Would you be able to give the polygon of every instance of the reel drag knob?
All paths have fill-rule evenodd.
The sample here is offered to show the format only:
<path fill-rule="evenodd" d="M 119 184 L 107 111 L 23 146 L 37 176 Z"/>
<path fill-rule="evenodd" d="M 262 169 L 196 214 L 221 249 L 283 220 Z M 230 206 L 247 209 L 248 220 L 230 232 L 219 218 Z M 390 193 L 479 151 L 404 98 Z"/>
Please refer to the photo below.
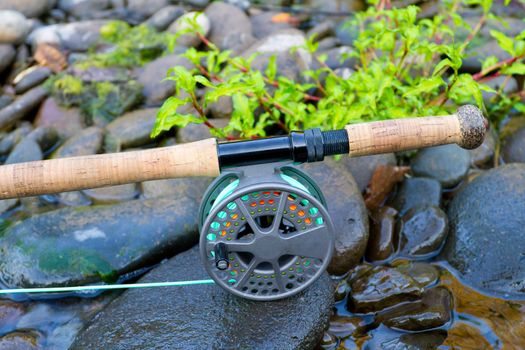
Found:
<path fill-rule="evenodd" d="M 295 169 L 287 176 L 285 167 L 283 172 L 275 173 L 265 176 L 244 176 L 243 173 L 225 174 L 213 183 L 201 207 L 201 236 L 200 241 L 201 257 L 207 271 L 218 285 L 232 293 L 245 298 L 256 300 L 274 300 L 294 295 L 311 285 L 325 270 L 332 257 L 334 241 L 333 224 L 324 205 L 324 200 L 319 190 L 305 174 Z"/>

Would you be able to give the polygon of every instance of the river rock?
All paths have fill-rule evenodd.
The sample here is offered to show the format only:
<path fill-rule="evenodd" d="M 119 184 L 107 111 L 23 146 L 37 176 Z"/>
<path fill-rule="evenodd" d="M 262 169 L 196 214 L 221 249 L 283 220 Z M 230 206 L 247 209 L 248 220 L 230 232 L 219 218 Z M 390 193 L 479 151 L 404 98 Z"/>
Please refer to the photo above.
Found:
<path fill-rule="evenodd" d="M 440 183 L 436 179 L 421 177 L 411 177 L 404 179 L 398 191 L 393 199 L 389 204 L 399 211 L 400 216 L 405 215 L 407 211 L 415 207 L 429 205 L 439 206 L 441 202 L 441 192 L 442 188 Z"/>
<path fill-rule="evenodd" d="M 168 28 L 168 26 L 185 13 L 185 9 L 182 6 L 170 5 L 159 10 L 148 19 L 145 23 L 153 27 L 159 31 L 162 31 Z"/>
<path fill-rule="evenodd" d="M 421 301 L 412 302 L 396 306 L 386 311 L 380 313 L 376 319 L 391 328 L 409 331 L 419 331 L 431 329 L 443 326 L 451 320 L 451 294 L 445 287 L 436 287 L 423 292 Z"/>
<path fill-rule="evenodd" d="M 363 350 L 374 350 L 378 349 L 385 350 L 397 350 L 401 349 L 412 350 L 425 350 L 438 349 L 444 343 L 447 338 L 447 331 L 441 329 L 415 333 L 411 333 L 392 331 L 385 326 L 381 326 L 368 334 L 372 336 L 363 345 Z"/>
<path fill-rule="evenodd" d="M 184 143 L 202 140 L 208 138 L 212 137 L 210 130 L 205 124 L 199 124 L 191 123 L 186 126 L 178 130 L 177 135 L 177 141 L 180 143 Z M 213 119 L 211 122 L 215 128 L 223 128 L 229 123 L 229 119 Z"/>
<path fill-rule="evenodd" d="M 508 95 L 518 90 L 518 81 L 513 77 L 509 77 L 508 81 L 506 76 L 502 75 L 484 82 L 484 84 L 493 89 L 499 91 L 500 87 L 505 84 L 502 90 L 503 94 Z M 482 94 L 485 105 L 490 105 L 492 98 L 498 95 L 496 92 L 492 92 L 482 91 Z"/>
<path fill-rule="evenodd" d="M 31 132 L 32 128 L 31 124 L 28 122 L 22 122 L 18 127 L 0 140 L 0 154 L 5 155 L 9 153 L 13 149 L 15 145 L 27 135 Z"/>
<path fill-rule="evenodd" d="M 110 139 L 108 144 L 106 146 L 106 151 L 115 151 L 131 147 L 141 146 L 152 142 L 153 140 L 150 136 L 150 134 L 156 119 L 157 109 L 155 108 L 150 108 L 146 109 L 137 110 L 125 114 L 121 117 L 108 124 L 106 128 L 107 133 L 106 138 Z"/>
<path fill-rule="evenodd" d="M 110 6 L 111 2 L 110 0 L 58 0 L 58 8 L 66 12 L 67 13 L 79 18 L 88 17 L 94 13 L 107 9 Z"/>
<path fill-rule="evenodd" d="M 143 95 L 146 101 L 146 104 L 154 106 L 162 104 L 166 98 L 172 95 L 175 91 L 175 83 L 171 81 L 162 81 L 166 76 L 168 69 L 179 65 L 191 70 L 194 66 L 185 58 L 177 54 L 173 54 L 158 58 L 145 65 L 138 77 L 138 82 L 143 85 Z"/>
<path fill-rule="evenodd" d="M 333 284 L 325 273 L 314 285 L 296 296 L 272 302 L 261 302 L 248 300 L 232 295 L 216 285 L 190 286 L 158 289 L 152 289 L 148 294 L 138 290 L 129 290 L 95 317 L 92 321 L 76 339 L 70 349 L 85 349 L 110 348 L 114 349 L 171 348 L 197 349 L 202 347 L 219 348 L 268 349 L 303 349 L 314 348 L 321 339 L 333 305 Z M 164 281 L 205 279 L 209 278 L 203 267 L 196 248 L 179 255 L 158 267 L 139 280 L 139 283 Z M 224 310 L 219 313 L 212 310 Z"/>
<path fill-rule="evenodd" d="M 59 106 L 54 98 L 50 97 L 43 102 L 39 110 L 35 119 L 35 126 L 47 126 L 52 127 L 57 131 L 59 136 L 64 139 L 67 139 L 80 132 L 84 126 L 84 120 L 78 108 L 66 108 Z"/>
<path fill-rule="evenodd" d="M 22 119 L 28 113 L 38 106 L 46 97 L 48 92 L 44 88 L 39 86 L 32 89 L 28 91 L 16 99 L 14 102 L 0 110 L 0 130 L 7 128 L 11 126 L 20 119 Z"/>
<path fill-rule="evenodd" d="M 37 0 L 39 1 L 31 0 L 2 0 L 0 3 L 0 9 L 14 10 L 20 12 L 25 16 L 29 18 L 42 16 L 45 13 L 54 5 L 55 0 Z"/>
<path fill-rule="evenodd" d="M 366 257 L 367 261 L 379 261 L 388 259 L 396 250 L 397 242 L 395 232 L 395 225 L 397 214 L 398 214 L 396 210 L 388 206 L 384 206 L 371 214 L 370 219 L 370 232 L 366 252 Z"/>
<path fill-rule="evenodd" d="M 360 191 L 364 192 L 367 186 L 370 181 L 375 170 L 378 165 L 397 165 L 397 161 L 395 155 L 391 153 L 377 155 L 358 157 L 353 158 L 345 156 L 340 160 L 351 173 L 354 177 Z"/>
<path fill-rule="evenodd" d="M 147 18 L 151 16 L 156 12 L 169 5 L 170 1 L 166 0 L 127 0 L 127 8 L 131 11 L 135 13 L 144 18 Z"/>
<path fill-rule="evenodd" d="M 9 10 L 0 10 L 0 43 L 14 44 L 18 44 L 23 42 L 30 29 L 30 24 L 27 20 L 24 15 L 17 11 Z"/>
<path fill-rule="evenodd" d="M 308 31 L 306 35 L 309 38 L 315 35 L 315 41 L 318 42 L 325 38 L 330 37 L 335 35 L 335 29 L 333 21 L 325 21 L 316 25 L 309 30 Z"/>
<path fill-rule="evenodd" d="M 338 46 L 341 44 L 338 38 L 334 37 L 326 37 L 317 43 L 319 52 L 320 51 L 326 51 L 330 49 L 332 49 Z M 346 68 L 346 67 L 342 69 L 350 70 L 350 68 Z"/>
<path fill-rule="evenodd" d="M 98 206 L 79 208 L 65 208 L 34 216 L 7 228 L 0 244 L 0 274 L 4 283 L 12 287 L 26 287 L 68 285 L 78 285 L 103 281 L 114 282 L 117 276 L 157 263 L 163 259 L 192 246 L 198 240 L 196 216 L 199 203 L 187 198 L 181 197 L 176 199 L 136 200 L 113 206 Z"/>
<path fill-rule="evenodd" d="M 37 332 L 33 331 L 15 331 L 0 337 L 0 350 L 9 350 L 13 349 L 22 350 L 36 350 L 41 349 L 40 343 L 42 342 L 42 335 Z"/>
<path fill-rule="evenodd" d="M 123 184 L 121 185 L 105 187 L 90 189 L 82 191 L 82 193 L 92 200 L 96 204 L 112 204 L 130 200 L 137 198 L 139 193 L 138 189 L 136 184 Z"/>
<path fill-rule="evenodd" d="M 258 14 L 251 16 L 250 19 L 252 26 L 253 30 L 253 34 L 255 38 L 260 39 L 272 34 L 277 31 L 293 28 L 289 21 L 275 21 L 276 16 L 282 15 L 278 12 L 265 11 Z"/>
<path fill-rule="evenodd" d="M 0 300 L 0 327 L 4 333 L 8 329 L 13 327 L 17 322 L 20 318 L 20 317 L 26 313 L 27 309 L 25 304 L 12 301 L 7 299 L 5 300 Z"/>
<path fill-rule="evenodd" d="M 454 144 L 445 145 L 421 149 L 411 163 L 413 173 L 417 176 L 430 177 L 439 181 L 443 187 L 448 188 L 455 186 L 465 178 L 470 165 L 470 155 L 468 151 Z"/>
<path fill-rule="evenodd" d="M 356 337 L 360 337 L 364 335 L 371 326 L 371 322 L 364 318 L 357 316 L 333 315 L 330 319 L 330 325 L 328 331 L 332 334 L 336 335 L 340 338 L 346 338 L 350 336 Z"/>
<path fill-rule="evenodd" d="M 499 62 L 511 58 L 510 54 L 502 49 L 498 44 L 496 40 L 491 40 L 477 47 L 467 47 L 466 51 L 466 55 L 462 62 L 462 66 L 461 69 L 470 72 L 479 72 L 482 66 L 482 62 L 489 56 L 495 56 Z"/>
<path fill-rule="evenodd" d="M 522 233 L 525 226 L 525 191 L 525 164 L 516 163 L 502 166 L 485 172 L 476 178 L 470 183 L 453 198 L 449 206 L 448 212 L 450 232 L 442 256 L 459 272 L 460 276 L 477 287 L 501 294 L 515 293 L 523 296 L 525 292 L 525 266 L 523 262 L 523 248 L 525 244 L 525 237 Z"/>
<path fill-rule="evenodd" d="M 221 2 L 214 2 L 206 8 L 205 13 L 211 22 L 211 27 L 208 39 L 216 45 L 222 50 L 232 50 L 235 55 L 241 52 L 253 43 L 255 39 L 252 35 L 252 26 L 250 20 L 244 11 L 233 5 Z"/>
<path fill-rule="evenodd" d="M 424 262 L 412 261 L 403 262 L 394 266 L 397 270 L 413 278 L 422 287 L 426 287 L 434 285 L 438 282 L 439 278 L 439 272 L 436 267 L 428 263 Z"/>
<path fill-rule="evenodd" d="M 16 53 L 16 52 L 13 46 L 8 44 L 0 44 L 0 74 L 7 68 L 11 65 L 15 57 Z"/>
<path fill-rule="evenodd" d="M 200 33 L 206 37 L 210 30 L 210 21 L 205 13 L 199 12 L 188 12 L 175 20 L 169 27 L 168 31 L 175 34 L 181 31 L 186 30 L 193 27 L 187 21 L 194 21 L 200 29 Z M 177 38 L 177 44 L 188 47 L 194 47 L 198 46 L 201 42 L 200 38 L 197 34 L 193 33 L 187 33 L 182 35 Z"/>
<path fill-rule="evenodd" d="M 426 258 L 438 254 L 443 245 L 448 233 L 448 219 L 445 213 L 439 207 L 433 206 L 423 206 L 419 207 L 415 207 L 410 210 L 403 216 L 399 222 L 399 229 L 400 249 L 401 253 L 412 258 L 422 257 Z"/>
<path fill-rule="evenodd" d="M 496 139 L 495 132 L 491 130 L 487 132 L 485 138 L 483 142 L 480 146 L 475 149 L 469 150 L 471 160 L 471 164 L 477 166 L 482 166 L 486 164 L 492 160 L 494 156 L 495 152 L 496 144 Z"/>
<path fill-rule="evenodd" d="M 323 163 L 311 163 L 303 165 L 303 170 L 318 184 L 326 199 L 328 211 L 334 224 L 335 234 L 335 241 L 334 254 L 328 269 L 329 273 L 337 275 L 343 275 L 356 265 L 365 253 L 369 232 L 367 211 L 362 196 L 352 175 L 348 172 L 343 164 L 328 158 Z"/>
<path fill-rule="evenodd" d="M 349 310 L 355 313 L 366 313 L 378 311 L 400 303 L 419 299 L 423 291 L 422 287 L 411 277 L 394 268 L 383 266 L 377 266 L 375 267 L 369 267 L 356 278 L 352 278 L 350 282 L 351 292 L 348 297 L 347 306 Z"/>
<path fill-rule="evenodd" d="M 340 68 L 354 68 L 357 63 L 356 57 L 349 57 L 350 53 L 354 50 L 347 46 L 341 46 L 339 47 L 333 48 L 325 51 L 319 52 L 318 55 L 326 55 L 326 60 L 324 63 L 329 67 L 334 70 Z M 313 67 L 317 69 L 321 68 L 320 64 L 315 60 Z"/>
<path fill-rule="evenodd" d="M 90 127 L 81 131 L 69 139 L 53 153 L 53 158 L 61 158 L 79 156 L 97 154 L 101 149 L 103 138 L 103 131 L 100 127 Z"/>
<path fill-rule="evenodd" d="M 29 133 L 27 137 L 33 139 L 40 147 L 43 152 L 47 152 L 47 151 L 55 146 L 59 140 L 58 134 L 54 127 L 46 126 L 39 126 Z"/>
<path fill-rule="evenodd" d="M 40 67 L 34 66 L 22 72 L 15 78 L 13 82 L 15 85 L 15 93 L 19 94 L 23 93 L 31 88 L 44 82 L 53 72 L 47 67 Z"/>
<path fill-rule="evenodd" d="M 36 141 L 32 138 L 27 137 L 17 144 L 10 154 L 4 164 L 12 164 L 24 162 L 39 160 L 43 159 L 42 151 L 40 147 Z"/>
<path fill-rule="evenodd" d="M 207 177 L 194 177 L 192 178 L 166 179 L 164 180 L 147 181 L 142 183 L 142 196 L 145 198 L 160 198 L 165 197 L 176 198 L 182 194 L 195 200 L 200 202 L 207 187 L 210 183 L 211 179 Z"/>
<path fill-rule="evenodd" d="M 516 162 L 525 163 L 525 127 L 522 127 L 514 132 L 509 136 L 504 139 L 501 153 L 503 160 L 507 163 L 511 163 Z"/>

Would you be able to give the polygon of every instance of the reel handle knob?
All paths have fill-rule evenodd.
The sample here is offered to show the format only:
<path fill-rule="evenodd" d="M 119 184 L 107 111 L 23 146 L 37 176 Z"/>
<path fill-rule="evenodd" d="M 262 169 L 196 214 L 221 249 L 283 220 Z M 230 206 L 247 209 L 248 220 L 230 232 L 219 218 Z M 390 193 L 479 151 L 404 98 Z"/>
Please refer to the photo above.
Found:
<path fill-rule="evenodd" d="M 218 270 L 226 270 L 229 266 L 228 256 L 227 251 L 227 245 L 221 242 L 217 244 L 216 244 L 214 248 L 215 258 L 215 264 Z"/>
<path fill-rule="evenodd" d="M 350 124 L 345 127 L 348 135 L 350 156 L 360 156 L 394 152 L 447 144 L 455 143 L 464 148 L 471 149 L 478 147 L 483 141 L 489 124 L 477 107 L 470 105 L 466 105 L 459 108 L 455 114 L 444 116 L 432 116 L 428 117 L 396 119 L 358 124 Z"/>

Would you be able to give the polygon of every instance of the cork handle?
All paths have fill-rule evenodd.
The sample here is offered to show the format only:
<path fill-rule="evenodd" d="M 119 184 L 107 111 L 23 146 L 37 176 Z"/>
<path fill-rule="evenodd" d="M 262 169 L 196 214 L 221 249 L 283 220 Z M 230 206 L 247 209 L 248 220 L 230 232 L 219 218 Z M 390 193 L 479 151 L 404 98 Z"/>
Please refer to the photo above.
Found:
<path fill-rule="evenodd" d="M 0 166 L 0 199 L 28 196 L 100 187 L 151 180 L 192 176 L 219 176 L 219 169 L 216 139 L 208 139 L 202 141 L 167 147 L 128 152 L 77 157 L 48 160 Z"/>
<path fill-rule="evenodd" d="M 349 125 L 345 127 L 349 140 L 349 155 L 354 156 L 359 156 L 393 152 L 453 143 L 457 144 L 464 148 L 471 149 L 478 147 L 483 141 L 488 123 L 478 108 L 470 105 L 466 105 L 459 108 L 455 115 L 443 116 L 437 116 L 417 118 L 408 118 Z"/>

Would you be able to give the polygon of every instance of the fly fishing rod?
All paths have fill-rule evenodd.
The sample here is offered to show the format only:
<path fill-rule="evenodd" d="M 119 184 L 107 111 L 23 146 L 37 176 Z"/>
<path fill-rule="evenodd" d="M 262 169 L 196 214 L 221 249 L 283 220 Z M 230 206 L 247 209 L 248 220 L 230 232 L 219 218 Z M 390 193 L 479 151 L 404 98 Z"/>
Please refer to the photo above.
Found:
<path fill-rule="evenodd" d="M 297 163 L 322 161 L 325 156 L 339 155 L 362 156 L 455 143 L 464 148 L 473 149 L 482 144 L 488 124 L 480 110 L 473 106 L 461 106 L 453 115 L 398 119 L 347 125 L 343 130 L 325 131 L 312 129 L 281 136 L 244 141 L 220 142 L 213 138 L 180 145 L 138 151 L 46 160 L 0 166 L 0 199 L 46 194 L 161 179 L 195 176 L 218 176 L 205 193 L 199 212 L 201 258 L 207 271 L 216 284 L 239 296 L 256 300 L 273 300 L 293 295 L 311 285 L 325 270 L 331 258 L 334 244 L 334 229 L 322 192 L 311 178 L 292 164 Z"/>

